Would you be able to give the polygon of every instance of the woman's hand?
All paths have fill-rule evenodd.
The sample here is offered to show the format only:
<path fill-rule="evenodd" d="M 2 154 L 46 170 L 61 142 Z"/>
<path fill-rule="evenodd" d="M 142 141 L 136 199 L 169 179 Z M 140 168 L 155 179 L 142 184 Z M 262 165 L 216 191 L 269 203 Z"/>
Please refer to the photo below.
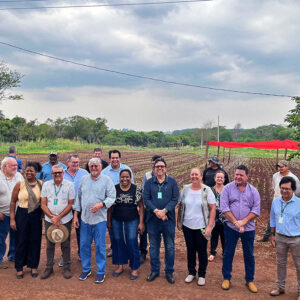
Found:
<path fill-rule="evenodd" d="M 144 223 L 139 223 L 138 228 L 138 232 L 139 230 L 140 234 L 143 234 L 145 230 L 145 228 Z"/>
<path fill-rule="evenodd" d="M 272 245 L 274 249 L 276 247 L 275 242 L 275 236 L 272 234 L 270 238 L 271 245 Z"/>
<path fill-rule="evenodd" d="M 73 221 L 73 225 L 75 228 L 79 228 L 79 222 L 78 217 L 74 216 Z"/>
<path fill-rule="evenodd" d="M 16 231 L 17 229 L 15 219 L 10 219 L 10 226 L 12 230 Z"/>
<path fill-rule="evenodd" d="M 211 237 L 212 227 L 211 226 L 207 226 L 205 229 L 205 232 L 204 237 L 206 238 L 210 238 Z"/>

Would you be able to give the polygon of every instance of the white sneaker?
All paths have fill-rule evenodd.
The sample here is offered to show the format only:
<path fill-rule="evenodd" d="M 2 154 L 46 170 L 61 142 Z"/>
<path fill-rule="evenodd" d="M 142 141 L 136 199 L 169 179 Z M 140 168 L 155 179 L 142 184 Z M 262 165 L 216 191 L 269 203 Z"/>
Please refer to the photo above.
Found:
<path fill-rule="evenodd" d="M 62 257 L 61 255 L 61 258 L 59 262 L 58 261 L 58 266 L 61 267 L 65 266 L 64 265 L 63 255 Z"/>
<path fill-rule="evenodd" d="M 200 286 L 204 286 L 205 284 L 205 278 L 201 277 L 199 277 L 197 285 L 198 284 Z"/>
<path fill-rule="evenodd" d="M 185 278 L 185 283 L 190 283 L 194 280 L 195 276 L 190 274 Z"/>

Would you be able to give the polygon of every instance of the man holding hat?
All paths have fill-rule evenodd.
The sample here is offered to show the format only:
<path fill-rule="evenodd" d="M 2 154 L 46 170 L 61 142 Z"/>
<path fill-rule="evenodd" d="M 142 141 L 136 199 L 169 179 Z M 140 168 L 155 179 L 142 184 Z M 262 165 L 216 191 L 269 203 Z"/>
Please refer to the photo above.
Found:
<path fill-rule="evenodd" d="M 62 166 L 63 170 L 66 170 L 67 168 L 64 164 L 58 161 L 58 154 L 56 150 L 52 150 L 49 155 L 49 161 L 43 164 L 42 167 L 42 171 L 36 175 L 37 178 L 46 182 L 53 179 L 51 175 L 52 173 L 52 167 L 57 164 Z"/>
<path fill-rule="evenodd" d="M 289 162 L 285 160 L 280 160 L 277 165 L 277 168 L 280 170 L 274 174 L 273 173 L 272 185 L 274 193 L 273 198 L 274 199 L 281 197 L 281 193 L 279 184 L 282 178 L 286 176 L 289 176 L 295 179 L 296 183 L 296 189 L 295 194 L 298 198 L 300 195 L 300 183 L 298 177 L 289 170 Z M 259 242 L 267 242 L 269 239 L 271 235 L 270 223 L 269 222 L 262 238 L 257 241 Z"/>
<path fill-rule="evenodd" d="M 42 274 L 41 279 L 47 279 L 53 272 L 55 245 L 56 242 L 61 242 L 61 249 L 64 259 L 64 278 L 68 279 L 72 277 L 72 274 L 70 270 L 70 236 L 73 216 L 72 209 L 72 205 L 74 204 L 75 192 L 73 184 L 69 181 L 63 178 L 64 174 L 63 167 L 57 164 L 52 167 L 52 175 L 54 179 L 44 183 L 41 193 L 41 207 L 45 215 L 45 225 L 47 244 L 47 259 L 46 268 L 43 275 Z"/>
<path fill-rule="evenodd" d="M 227 173 L 220 165 L 219 160 L 217 156 L 212 156 L 208 161 L 209 167 L 204 170 L 203 175 L 203 183 L 208 186 L 212 188 L 215 184 L 215 174 L 218 172 L 216 171 L 222 170 L 225 174 L 225 180 L 224 185 L 225 185 L 229 183 L 229 178 Z"/>

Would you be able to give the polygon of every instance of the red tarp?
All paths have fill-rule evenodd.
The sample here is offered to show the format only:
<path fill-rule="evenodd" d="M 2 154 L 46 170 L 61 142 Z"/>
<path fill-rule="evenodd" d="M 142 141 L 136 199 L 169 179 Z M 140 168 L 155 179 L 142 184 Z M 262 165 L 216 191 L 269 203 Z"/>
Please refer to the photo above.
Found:
<path fill-rule="evenodd" d="M 289 140 L 279 141 L 281 140 L 271 140 L 273 141 L 252 142 L 245 143 L 231 142 L 225 142 L 207 141 L 208 146 L 209 145 L 216 146 L 220 146 L 226 148 L 243 148 L 248 147 L 262 149 L 283 149 L 300 150 L 300 148 L 298 145 L 299 143 L 295 141 Z"/>

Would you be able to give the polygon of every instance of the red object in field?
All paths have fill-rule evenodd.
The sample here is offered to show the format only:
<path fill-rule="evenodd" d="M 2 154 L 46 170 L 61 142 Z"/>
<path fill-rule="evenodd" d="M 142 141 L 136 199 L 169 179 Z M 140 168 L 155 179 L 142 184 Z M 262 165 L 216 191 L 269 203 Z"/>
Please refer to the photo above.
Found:
<path fill-rule="evenodd" d="M 272 141 L 252 142 L 245 143 L 231 142 L 227 142 L 207 141 L 208 146 L 209 145 L 214 146 L 218 147 L 218 146 L 226 148 L 244 148 L 249 147 L 261 149 L 285 149 L 296 150 L 300 150 L 299 143 L 295 141 L 289 140 L 279 141 L 281 140 L 270 140 Z"/>

